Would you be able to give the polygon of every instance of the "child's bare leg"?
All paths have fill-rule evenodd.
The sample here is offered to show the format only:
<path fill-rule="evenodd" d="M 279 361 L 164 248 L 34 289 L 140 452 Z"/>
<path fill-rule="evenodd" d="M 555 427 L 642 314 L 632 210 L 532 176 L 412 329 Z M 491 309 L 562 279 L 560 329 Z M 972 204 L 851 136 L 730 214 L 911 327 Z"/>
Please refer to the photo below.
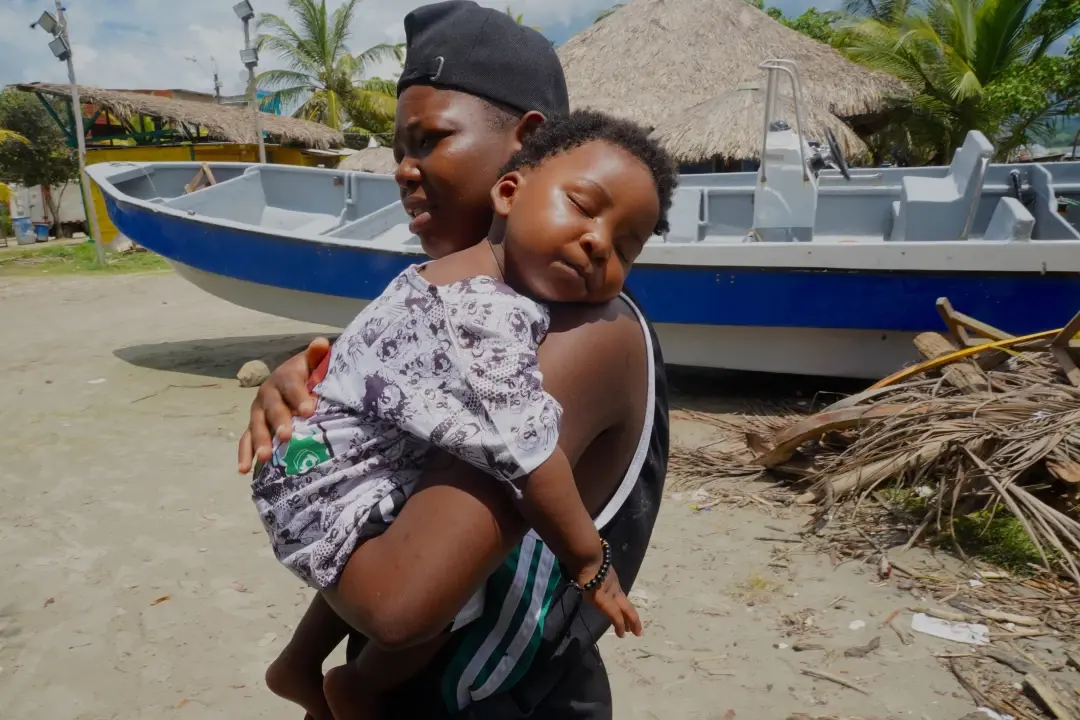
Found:
<path fill-rule="evenodd" d="M 299 705 L 316 720 L 334 720 L 332 712 L 323 694 L 323 663 L 349 632 L 349 626 L 337 616 L 320 594 L 316 594 L 296 629 L 290 642 L 266 672 L 266 682 L 269 689 L 279 696 Z"/>
<path fill-rule="evenodd" d="M 383 705 L 388 693 L 416 675 L 428 665 L 447 642 L 451 634 L 445 633 L 423 644 L 394 652 L 384 650 L 369 642 L 355 661 L 330 670 L 326 674 L 323 686 L 324 695 L 336 720 L 376 720 L 388 716 Z"/>

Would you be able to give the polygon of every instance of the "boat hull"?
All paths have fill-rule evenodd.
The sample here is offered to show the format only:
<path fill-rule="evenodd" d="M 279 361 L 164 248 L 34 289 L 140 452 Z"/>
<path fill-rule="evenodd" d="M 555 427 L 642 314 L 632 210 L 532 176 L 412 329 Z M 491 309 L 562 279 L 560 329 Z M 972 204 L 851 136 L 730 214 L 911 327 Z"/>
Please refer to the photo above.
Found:
<path fill-rule="evenodd" d="M 700 367 L 860 378 L 880 378 L 916 358 L 910 341 L 916 332 L 942 329 L 934 304 L 938 297 L 949 297 L 963 311 L 1013 333 L 1024 333 L 1064 324 L 1080 301 L 1080 275 L 1074 273 L 885 271 L 869 269 L 699 266 L 644 263 L 635 267 L 627 286 L 657 328 L 668 363 Z M 406 266 L 424 259 L 419 252 L 390 251 L 346 243 L 332 244 L 212 224 L 165 214 L 106 196 L 110 216 L 121 231 L 168 259 L 184 278 L 208 292 L 237 305 L 288 318 L 339 327 L 344 326 Z"/>
<path fill-rule="evenodd" d="M 794 328 L 654 323 L 667 362 L 674 365 L 743 371 L 877 379 L 918 358 L 911 343 L 914 333 L 822 328 Z M 179 275 L 202 290 L 238 306 L 290 319 L 343 328 L 368 304 L 368 300 L 292 290 L 211 273 L 174 261 L 168 261 Z"/>

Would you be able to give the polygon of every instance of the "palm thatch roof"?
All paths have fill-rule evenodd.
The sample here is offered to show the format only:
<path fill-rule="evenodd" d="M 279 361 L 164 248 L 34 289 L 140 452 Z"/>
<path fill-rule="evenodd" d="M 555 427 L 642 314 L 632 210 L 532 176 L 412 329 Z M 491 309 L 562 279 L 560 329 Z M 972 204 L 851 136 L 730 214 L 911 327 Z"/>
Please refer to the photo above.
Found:
<path fill-rule="evenodd" d="M 654 129 L 653 134 L 679 161 L 691 163 L 718 157 L 729 159 L 760 159 L 765 107 L 765 82 L 743 82 L 736 88 L 667 118 Z M 804 102 L 802 107 L 803 133 L 807 138 L 825 142 L 825 128 L 831 128 L 848 160 L 866 154 L 867 146 L 845 123 L 817 103 Z M 780 94 L 777 99 L 775 117 L 784 119 L 795 128 L 795 107 L 791 96 Z"/>
<path fill-rule="evenodd" d="M 869 70 L 850 61 L 834 49 L 786 27 L 742 0 L 634 0 L 569 40 L 557 50 L 566 74 L 571 104 L 614 113 L 654 127 L 676 114 L 736 87 L 738 83 L 759 73 L 759 63 L 772 58 L 791 59 L 798 64 L 804 88 L 804 99 L 843 117 L 878 112 L 890 95 L 904 93 L 906 88 L 896 78 Z"/>
<path fill-rule="evenodd" d="M 138 115 L 149 116 L 183 126 L 204 128 L 212 138 L 234 143 L 258 143 L 250 111 L 244 108 L 190 100 L 182 100 L 142 93 L 99 89 L 79 85 L 80 99 L 125 120 Z M 260 113 L 263 131 L 281 143 L 323 149 L 340 146 L 344 143 L 344 134 L 323 125 L 305 120 L 264 113 Z M 69 85 L 45 83 L 17 84 L 19 90 L 66 98 L 70 96 Z"/>
<path fill-rule="evenodd" d="M 338 164 L 337 169 L 383 174 L 391 174 L 395 172 L 398 166 L 392 149 L 385 147 L 371 147 L 352 153 L 342 159 Z"/>

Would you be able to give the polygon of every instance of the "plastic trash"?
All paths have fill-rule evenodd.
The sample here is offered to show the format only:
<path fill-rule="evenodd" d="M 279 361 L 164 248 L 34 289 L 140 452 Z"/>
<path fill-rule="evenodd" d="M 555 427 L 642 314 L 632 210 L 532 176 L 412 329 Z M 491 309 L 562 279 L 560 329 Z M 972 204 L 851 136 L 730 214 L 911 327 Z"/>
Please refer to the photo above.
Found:
<path fill-rule="evenodd" d="M 990 643 L 989 628 L 985 625 L 980 624 L 948 621 L 932 617 L 922 613 L 917 613 L 912 618 L 911 627 L 912 631 L 960 643 L 976 645 L 985 645 Z"/>

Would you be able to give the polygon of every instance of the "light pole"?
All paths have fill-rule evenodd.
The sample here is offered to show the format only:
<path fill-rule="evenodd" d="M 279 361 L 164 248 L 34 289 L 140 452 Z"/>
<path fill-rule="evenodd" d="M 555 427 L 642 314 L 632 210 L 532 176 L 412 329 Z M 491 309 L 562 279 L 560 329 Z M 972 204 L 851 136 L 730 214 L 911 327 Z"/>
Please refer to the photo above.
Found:
<path fill-rule="evenodd" d="M 258 52 L 251 44 L 249 25 L 255 14 L 251 4 L 248 0 L 243 0 L 234 5 L 233 11 L 243 23 L 244 39 L 244 48 L 240 53 L 241 59 L 248 71 L 248 93 L 249 103 L 252 109 L 258 144 L 259 162 L 266 163 L 265 149 L 261 124 L 261 119 L 258 105 L 255 78 L 255 68 L 258 63 Z"/>
<path fill-rule="evenodd" d="M 67 23 L 61 1 L 55 0 L 56 17 L 46 11 L 32 27 L 39 25 L 54 37 L 49 46 L 55 56 L 62 61 L 66 61 L 71 92 L 72 114 L 74 118 L 80 181 L 87 220 L 95 245 L 98 262 L 104 266 L 105 262 L 104 251 L 89 182 L 85 172 L 85 143 L 81 104 L 72 59 L 72 55 Z"/>
<path fill-rule="evenodd" d="M 214 94 L 215 102 L 220 103 L 221 99 L 220 91 L 221 89 L 221 84 L 219 80 L 218 66 L 214 56 L 210 56 L 213 72 Z M 195 63 L 197 66 L 205 72 L 205 69 L 197 57 L 193 56 L 185 56 L 185 60 Z"/>

